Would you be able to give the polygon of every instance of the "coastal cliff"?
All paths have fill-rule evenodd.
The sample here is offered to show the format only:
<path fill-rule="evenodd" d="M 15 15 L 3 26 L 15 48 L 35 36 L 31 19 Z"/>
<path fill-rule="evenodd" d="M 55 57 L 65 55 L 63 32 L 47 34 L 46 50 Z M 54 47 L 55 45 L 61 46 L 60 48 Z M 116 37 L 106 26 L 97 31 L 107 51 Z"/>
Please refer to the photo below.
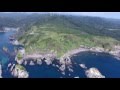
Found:
<path fill-rule="evenodd" d="M 12 71 L 12 75 L 15 77 L 20 78 L 28 78 L 29 76 L 28 72 L 26 70 L 23 66 L 19 65 L 15 65 L 15 67 Z"/>
<path fill-rule="evenodd" d="M 46 64 L 47 65 L 51 65 L 54 60 L 56 60 L 58 64 L 58 66 L 54 65 L 55 66 L 64 74 L 65 74 L 65 70 L 69 70 L 70 72 L 74 72 L 72 66 L 72 64 L 71 57 L 79 53 L 84 52 L 90 51 L 91 52 L 100 52 L 107 53 L 114 56 L 115 57 L 120 58 L 120 41 L 115 37 L 111 34 L 109 35 L 105 32 L 106 28 L 101 28 L 103 29 L 101 34 L 101 29 L 94 27 L 95 26 L 88 22 L 87 22 L 75 23 L 76 19 L 75 21 L 66 16 L 50 16 L 48 15 L 47 19 L 43 20 L 43 22 L 37 22 L 34 24 L 30 24 L 32 25 L 28 27 L 30 28 L 25 28 L 24 33 L 18 37 L 19 44 L 20 43 L 24 45 L 25 54 L 24 55 L 20 52 L 17 54 L 16 59 L 17 63 L 20 64 L 35 66 L 33 65 L 37 64 L 41 65 L 44 61 Z M 86 20 L 86 18 L 84 18 L 83 21 Z M 72 17 L 73 19 L 76 17 Z"/>

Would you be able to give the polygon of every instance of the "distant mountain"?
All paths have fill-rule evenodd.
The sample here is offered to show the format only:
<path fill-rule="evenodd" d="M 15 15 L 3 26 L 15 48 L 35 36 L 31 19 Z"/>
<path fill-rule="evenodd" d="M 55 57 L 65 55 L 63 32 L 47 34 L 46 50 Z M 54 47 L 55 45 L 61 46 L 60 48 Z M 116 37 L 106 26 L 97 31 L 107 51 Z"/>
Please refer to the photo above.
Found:
<path fill-rule="evenodd" d="M 10 18 L 18 20 L 22 19 L 28 16 L 30 14 L 23 13 L 19 13 L 15 12 L 11 13 L 0 12 L 0 17 L 6 18 Z"/>
<path fill-rule="evenodd" d="M 11 18 L 4 17 L 0 17 L 0 27 L 16 27 L 17 25 L 17 21 Z"/>
<path fill-rule="evenodd" d="M 17 36 L 18 36 L 19 41 L 25 45 L 25 48 L 27 53 L 44 52 L 52 51 L 56 52 L 59 57 L 68 51 L 77 48 L 81 45 L 83 45 L 89 47 L 97 47 L 95 46 L 103 47 L 103 48 L 111 50 L 114 45 L 116 45 L 120 44 L 120 20 L 118 19 L 112 19 L 96 17 L 82 16 L 65 15 L 55 14 L 35 14 L 37 13 L 29 14 L 23 14 L 25 13 L 19 14 L 17 13 L 16 15 L 15 13 L 5 14 L 4 13 L 0 15 L 0 28 L 5 26 L 10 27 L 20 27 L 20 29 Z"/>
<path fill-rule="evenodd" d="M 26 28 L 31 27 L 33 25 L 38 25 L 43 24 L 47 22 L 51 22 L 56 24 L 57 22 L 59 25 L 59 21 L 60 22 L 65 25 L 69 26 L 71 28 L 83 31 L 84 32 L 95 35 L 105 36 L 109 36 L 117 39 L 120 40 L 120 33 L 117 32 L 120 32 L 120 21 L 119 19 L 115 20 L 117 19 L 111 19 L 96 17 L 80 16 L 65 15 L 49 14 L 32 14 L 18 22 L 22 25 L 24 25 L 24 29 L 25 30 L 29 30 L 27 29 L 25 29 Z"/>
<path fill-rule="evenodd" d="M 84 32 L 95 35 L 105 36 L 109 36 L 114 38 L 118 40 L 120 40 L 120 20 L 118 19 L 112 19 L 96 17 L 82 16 L 65 15 L 56 14 L 52 13 L 47 14 L 43 13 L 42 14 L 38 13 L 40 14 L 34 13 L 30 14 L 26 13 L 15 13 L 17 12 L 11 13 L 2 13 L 1 11 L 0 16 L 0 27 L 8 26 L 9 27 L 20 27 L 23 32 L 27 30 L 29 30 L 27 29 L 34 25 L 45 24 L 43 23 L 51 21 L 53 22 L 54 20 L 54 23 L 59 23 L 60 21 L 65 25 L 69 26 L 71 28 L 79 30 L 83 32 Z"/>

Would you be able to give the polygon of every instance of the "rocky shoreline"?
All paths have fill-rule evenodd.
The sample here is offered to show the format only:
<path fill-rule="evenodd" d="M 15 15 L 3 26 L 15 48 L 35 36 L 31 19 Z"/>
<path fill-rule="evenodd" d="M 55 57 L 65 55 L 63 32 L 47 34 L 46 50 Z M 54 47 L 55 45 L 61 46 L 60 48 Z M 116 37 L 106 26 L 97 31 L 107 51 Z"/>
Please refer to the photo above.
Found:
<path fill-rule="evenodd" d="M 60 70 L 63 75 L 65 75 L 65 70 L 68 70 L 70 72 L 74 72 L 73 69 L 72 64 L 71 57 L 81 52 L 89 51 L 94 52 L 102 52 L 110 54 L 116 57 L 120 58 L 120 46 L 115 46 L 113 50 L 109 51 L 104 49 L 105 48 L 96 47 L 90 48 L 82 46 L 79 47 L 81 48 L 75 49 L 73 50 L 68 52 L 58 59 L 57 57 L 56 59 L 56 54 L 51 53 L 45 54 L 35 54 L 35 53 L 30 55 L 26 55 L 25 53 L 25 49 L 23 48 L 17 51 L 22 55 L 22 58 L 19 60 L 16 56 L 16 59 L 14 60 L 16 60 L 18 64 L 22 65 L 22 64 L 26 65 L 30 65 L 33 66 L 37 64 L 40 65 L 44 62 L 43 61 L 47 64 L 45 65 L 51 65 L 54 60 L 58 60 L 58 65 L 53 65 L 56 67 Z M 92 69 L 94 70 L 90 69 L 88 71 L 86 66 L 81 64 L 80 67 L 82 67 L 82 68 L 87 70 L 86 73 L 86 76 L 89 78 L 95 77 L 96 78 L 98 77 L 99 79 L 100 77 L 103 78 L 105 77 L 101 74 L 100 73 L 97 69 Z M 99 74 L 91 75 L 94 74 L 90 72 L 94 71 L 96 71 L 94 72 Z"/>
<path fill-rule="evenodd" d="M 119 60 L 120 60 L 120 45 L 116 46 L 115 47 L 114 45 L 113 50 L 109 51 L 110 50 L 105 50 L 104 48 L 98 47 L 94 47 L 90 48 L 82 46 L 80 48 L 76 49 L 73 50 L 68 52 L 65 54 L 60 58 L 61 62 L 65 60 L 63 59 L 69 59 L 73 56 L 79 53 L 87 51 L 96 52 L 107 53 L 115 57 Z"/>
<path fill-rule="evenodd" d="M 20 54 L 18 58 L 18 54 L 17 56 L 16 54 L 15 61 L 18 62 L 16 63 L 22 66 L 23 65 L 28 65 L 33 66 L 37 64 L 40 65 L 44 62 L 47 64 L 45 65 L 49 65 L 53 64 L 54 59 L 55 60 L 59 61 L 57 63 L 59 64 L 55 65 L 52 65 L 55 67 L 59 69 L 63 75 L 65 75 L 65 71 L 68 70 L 70 72 L 74 72 L 72 65 L 73 64 L 71 60 L 71 57 L 79 53 L 88 51 L 95 52 L 102 52 L 110 54 L 120 59 L 120 46 L 118 45 L 119 46 L 115 46 L 114 45 L 113 50 L 109 51 L 110 50 L 105 50 L 104 48 L 98 47 L 91 47 L 93 48 L 86 47 L 82 45 L 81 44 L 80 48 L 75 49 L 70 51 L 66 53 L 62 56 L 59 58 L 57 58 L 56 54 L 52 52 L 53 53 L 48 53 L 44 54 L 36 53 L 29 55 L 26 54 L 25 51 L 24 47 L 20 48 L 17 50 L 17 54 L 19 53 Z M 88 68 L 84 65 L 82 64 L 79 66 L 86 70 L 86 76 L 89 78 L 95 77 L 98 78 L 96 77 L 100 78 L 98 77 L 104 78 L 97 69 L 86 69 Z M 18 77 L 29 77 L 29 74 L 25 71 L 19 71 L 21 70 L 17 68 L 16 70 L 15 67 L 17 65 L 14 65 L 14 67 L 11 71 L 13 76 Z M 17 44 L 15 43 L 12 44 L 17 45 L 20 43 L 17 40 Z M 96 74 L 97 73 L 98 74 L 92 75 L 94 74 L 90 72 L 93 72 L 94 70 Z M 19 72 L 22 73 L 23 76 L 19 75 Z"/>
<path fill-rule="evenodd" d="M 23 66 L 19 65 L 15 65 L 13 69 L 12 70 L 11 74 L 15 77 L 20 78 L 28 78 L 29 76 L 28 72 L 26 70 Z"/>
<path fill-rule="evenodd" d="M 93 67 L 92 67 L 88 69 L 88 66 L 87 68 L 85 64 L 79 64 L 80 67 L 84 69 L 86 77 L 89 78 L 105 78 L 105 76 L 101 74 L 99 70 L 97 68 Z"/>
<path fill-rule="evenodd" d="M 26 54 L 24 47 L 20 47 L 16 49 L 16 52 L 17 54 L 15 58 L 15 63 L 11 63 L 11 61 L 8 65 L 8 68 L 12 76 L 16 77 L 17 78 L 28 78 L 29 76 L 29 72 L 27 72 L 27 70 L 23 67 L 26 65 L 30 65 L 31 67 L 37 64 L 40 65 L 42 65 L 45 61 L 46 65 L 52 65 L 54 67 L 58 68 L 59 71 L 64 75 L 66 74 L 66 70 L 70 72 L 74 72 L 73 67 L 73 62 L 71 61 L 71 57 L 81 52 L 91 51 L 94 52 L 103 52 L 108 53 L 118 58 L 120 58 L 120 48 L 119 44 L 117 47 L 117 45 L 112 48 L 114 49 L 110 51 L 103 49 L 105 48 L 95 47 L 91 47 L 93 48 L 86 47 L 81 45 L 80 48 L 75 49 L 68 52 L 64 54 L 64 55 L 59 58 L 57 58 L 56 54 L 52 52 L 50 53 L 41 54 L 39 53 L 35 53 L 30 55 Z M 102 75 L 99 70 L 93 67 L 88 69 L 84 64 L 80 64 L 79 66 L 85 70 L 85 73 L 88 78 L 104 78 L 106 77 Z M 20 43 L 15 39 L 16 40 L 13 40 L 12 44 L 17 46 L 18 44 L 18 47 Z M 2 68 L 0 64 L 0 78 L 2 78 Z M 8 51 L 6 47 L 3 47 L 3 51 L 9 52 Z M 53 61 L 56 60 L 57 62 L 57 64 L 54 64 Z M 21 55 L 18 55 L 19 54 Z M 70 77 L 70 74 L 69 75 Z"/>

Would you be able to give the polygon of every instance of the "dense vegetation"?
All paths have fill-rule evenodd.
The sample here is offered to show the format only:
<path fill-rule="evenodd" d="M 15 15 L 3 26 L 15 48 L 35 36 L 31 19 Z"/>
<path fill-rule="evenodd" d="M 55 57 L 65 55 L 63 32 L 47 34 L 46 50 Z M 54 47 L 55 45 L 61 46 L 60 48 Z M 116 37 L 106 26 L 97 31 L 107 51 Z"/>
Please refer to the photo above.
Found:
<path fill-rule="evenodd" d="M 17 55 L 17 59 L 20 60 L 22 59 L 22 57 L 21 53 L 18 53 Z"/>
<path fill-rule="evenodd" d="M 26 70 L 22 65 L 18 64 L 15 66 L 16 68 L 22 70 Z"/>
<path fill-rule="evenodd" d="M 25 45 L 26 52 L 29 53 L 48 52 L 52 51 L 56 53 L 59 57 L 68 51 L 79 47 L 82 45 L 89 47 L 94 47 L 96 46 L 103 47 L 103 48 L 111 50 L 114 45 L 120 44 L 120 20 L 113 19 L 109 19 L 97 17 L 79 16 L 66 15 L 50 14 L 23 14 L 25 13 L 19 14 L 20 13 L 14 14 L 16 13 L 8 14 L 3 13 L 1 14 L 0 15 L 0 28 L 5 26 L 10 27 L 20 27 L 20 31 L 19 31 L 17 36 L 18 36 L 19 41 Z M 19 56 L 18 54 L 18 58 L 21 58 L 20 54 Z"/>
<path fill-rule="evenodd" d="M 112 36 L 114 34 L 111 32 L 113 32 L 117 33 L 115 31 L 108 31 L 107 28 L 112 28 L 111 26 L 109 27 L 107 26 L 106 28 L 104 24 L 100 26 L 99 24 L 93 22 L 93 24 L 92 25 L 92 20 L 96 19 L 95 18 L 91 19 L 91 17 L 82 17 L 83 19 L 82 18 L 80 23 L 80 19 L 81 17 L 77 17 L 75 20 L 76 17 L 74 16 L 68 16 L 50 15 L 46 15 L 44 18 L 36 20 L 37 21 L 33 23 L 35 24 L 31 24 L 28 29 L 26 29 L 24 33 L 19 39 L 19 41 L 25 45 L 26 52 L 29 53 L 33 53 L 54 51 L 59 56 L 63 55 L 65 53 L 70 50 L 75 49 L 79 47 L 82 45 L 89 47 L 94 47 L 96 46 L 103 47 L 103 48 L 111 50 L 113 46 L 118 44 L 120 43 L 118 39 L 120 38 L 119 35 L 116 35 L 116 37 Z M 102 19 L 100 18 L 95 20 L 99 23 L 100 20 Z M 91 20 L 87 22 L 86 18 L 90 18 Z M 117 27 L 118 29 L 120 28 L 118 27 Z M 102 31 L 103 29 L 103 33 Z M 120 31 L 119 29 L 118 31 Z M 94 25 L 95 24 L 97 25 Z M 101 27 L 103 28 L 100 28 Z"/>

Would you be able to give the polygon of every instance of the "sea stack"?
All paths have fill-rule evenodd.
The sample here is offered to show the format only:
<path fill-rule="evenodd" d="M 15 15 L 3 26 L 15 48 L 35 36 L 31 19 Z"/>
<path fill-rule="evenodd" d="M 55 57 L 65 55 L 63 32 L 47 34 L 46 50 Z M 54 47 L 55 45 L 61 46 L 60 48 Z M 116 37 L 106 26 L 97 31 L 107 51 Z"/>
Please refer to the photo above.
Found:
<path fill-rule="evenodd" d="M 12 74 L 14 77 L 21 78 L 28 78 L 29 76 L 29 75 L 25 68 L 22 66 L 18 64 L 19 65 L 16 65 L 12 72 Z"/>
<path fill-rule="evenodd" d="M 86 73 L 85 71 L 87 77 L 90 78 L 104 78 L 106 77 L 102 75 L 97 68 L 91 68 L 87 70 L 86 69 Z"/>

